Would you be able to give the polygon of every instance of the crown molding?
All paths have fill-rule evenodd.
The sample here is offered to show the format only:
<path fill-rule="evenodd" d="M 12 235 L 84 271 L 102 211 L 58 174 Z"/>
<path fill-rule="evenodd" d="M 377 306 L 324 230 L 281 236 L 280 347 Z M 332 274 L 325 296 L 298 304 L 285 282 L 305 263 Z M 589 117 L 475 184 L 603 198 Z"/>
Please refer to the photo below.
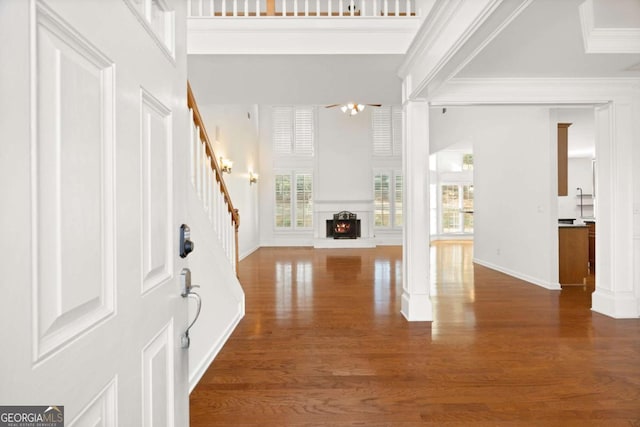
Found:
<path fill-rule="evenodd" d="M 497 105 L 520 104 L 596 104 L 607 103 L 611 101 L 630 102 L 633 97 L 640 97 L 640 78 L 459 78 L 453 79 L 441 86 L 439 90 L 428 98 L 431 106 L 448 105 Z"/>
<path fill-rule="evenodd" d="M 579 6 L 579 13 L 585 53 L 624 53 L 640 53 L 640 28 L 597 28 L 595 24 L 594 0 L 587 0 Z"/>

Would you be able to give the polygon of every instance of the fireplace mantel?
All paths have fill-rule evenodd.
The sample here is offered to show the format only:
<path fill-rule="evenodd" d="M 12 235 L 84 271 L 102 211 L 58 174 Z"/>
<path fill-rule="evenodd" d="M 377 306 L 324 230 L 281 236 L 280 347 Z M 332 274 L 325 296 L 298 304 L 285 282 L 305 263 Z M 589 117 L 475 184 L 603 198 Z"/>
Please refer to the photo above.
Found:
<path fill-rule="evenodd" d="M 373 199 L 367 199 L 365 200 L 314 200 L 314 247 L 319 248 L 362 247 L 376 247 L 373 237 L 373 218 L 374 204 Z M 342 211 L 348 211 L 357 215 L 357 217 L 361 222 L 360 228 L 361 236 L 357 239 L 335 239 L 326 237 L 326 220 L 333 220 L 333 215 Z"/>

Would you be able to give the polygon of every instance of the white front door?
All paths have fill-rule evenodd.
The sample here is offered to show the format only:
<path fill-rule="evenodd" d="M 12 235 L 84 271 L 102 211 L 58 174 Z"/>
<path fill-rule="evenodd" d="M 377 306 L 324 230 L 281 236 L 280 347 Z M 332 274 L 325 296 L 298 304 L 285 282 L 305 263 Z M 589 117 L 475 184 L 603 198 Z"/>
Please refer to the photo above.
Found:
<path fill-rule="evenodd" d="M 0 0 L 0 204 L 0 259 L 1 267 L 0 322 L 0 405 L 28 405 L 63 406 L 66 426 L 183 426 L 188 424 L 188 383 L 187 350 L 182 349 L 180 339 L 187 324 L 187 300 L 180 296 L 179 273 L 187 263 L 178 256 L 178 229 L 185 215 L 182 198 L 187 185 L 186 154 L 186 91 L 185 14 L 182 0 Z"/>

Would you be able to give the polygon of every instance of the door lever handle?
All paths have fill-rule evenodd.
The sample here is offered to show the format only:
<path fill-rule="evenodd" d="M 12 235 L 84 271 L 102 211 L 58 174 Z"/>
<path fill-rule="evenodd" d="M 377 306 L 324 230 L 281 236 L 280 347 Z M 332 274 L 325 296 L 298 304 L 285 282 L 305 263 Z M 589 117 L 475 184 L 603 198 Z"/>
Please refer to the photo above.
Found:
<path fill-rule="evenodd" d="M 181 342 L 182 348 L 189 348 L 190 344 L 189 330 L 190 330 L 197 320 L 201 312 L 202 300 L 199 294 L 193 291 L 193 288 L 199 288 L 199 285 L 192 285 L 191 280 L 191 273 L 188 268 L 184 268 L 181 272 L 180 276 L 181 288 L 181 296 L 184 298 L 194 298 L 197 304 L 196 313 L 194 318 L 188 326 L 181 338 Z"/>
<path fill-rule="evenodd" d="M 191 293 L 192 288 L 199 288 L 199 285 L 192 285 L 191 280 L 191 271 L 187 268 L 183 268 L 180 275 L 181 289 L 181 297 L 187 297 Z"/>
<path fill-rule="evenodd" d="M 189 330 L 190 330 L 197 320 L 201 312 L 202 300 L 199 294 L 192 291 L 187 294 L 187 296 L 195 299 L 197 303 L 196 313 L 194 318 L 186 329 L 185 333 L 183 334 L 181 344 L 182 342 L 182 348 L 189 348 L 190 344 Z"/>

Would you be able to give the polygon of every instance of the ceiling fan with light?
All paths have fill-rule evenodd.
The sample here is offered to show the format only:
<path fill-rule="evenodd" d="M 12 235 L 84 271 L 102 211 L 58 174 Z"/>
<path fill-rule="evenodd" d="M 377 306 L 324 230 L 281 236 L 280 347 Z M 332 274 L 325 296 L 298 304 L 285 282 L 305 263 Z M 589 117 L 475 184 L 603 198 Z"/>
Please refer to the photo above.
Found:
<path fill-rule="evenodd" d="M 362 104 L 350 102 L 345 104 L 334 104 L 325 106 L 325 108 L 329 108 L 340 107 L 342 112 L 351 116 L 355 115 L 364 110 L 365 106 L 380 107 L 383 105 L 381 104 Z"/>

